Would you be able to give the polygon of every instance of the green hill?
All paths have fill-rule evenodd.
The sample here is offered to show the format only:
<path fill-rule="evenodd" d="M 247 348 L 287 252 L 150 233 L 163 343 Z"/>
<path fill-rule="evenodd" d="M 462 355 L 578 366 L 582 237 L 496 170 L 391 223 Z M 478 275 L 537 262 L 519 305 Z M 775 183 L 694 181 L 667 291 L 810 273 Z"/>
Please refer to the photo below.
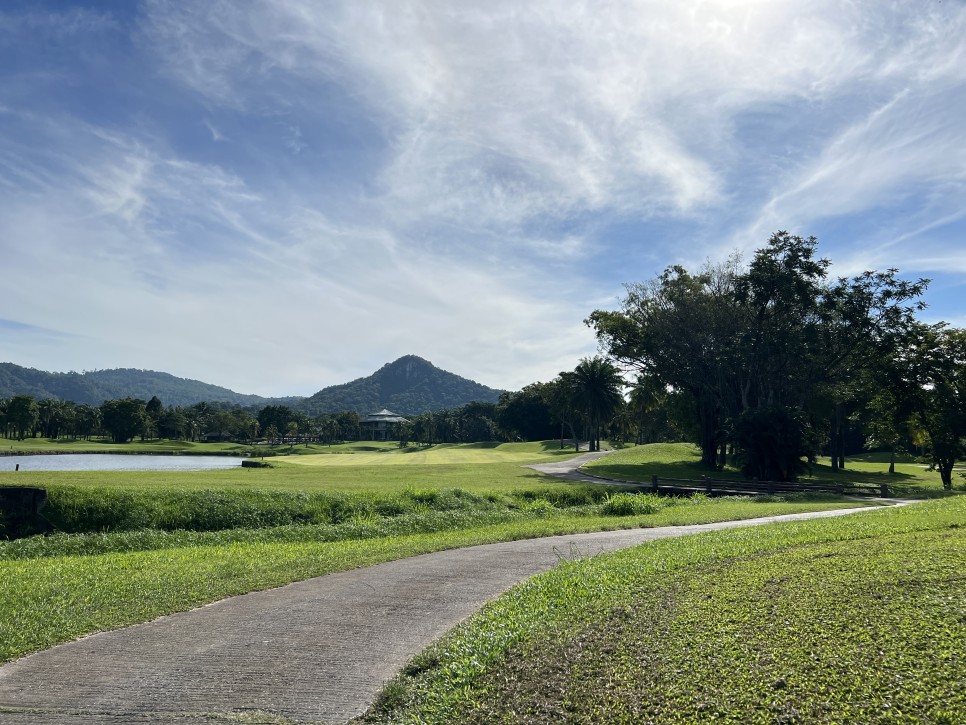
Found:
<path fill-rule="evenodd" d="M 429 362 L 414 355 L 407 355 L 385 365 L 370 376 L 320 390 L 299 406 L 311 413 L 334 412 L 346 410 L 369 413 L 385 408 L 404 415 L 416 415 L 424 412 L 457 407 L 473 402 L 497 402 L 501 391 L 493 389 L 436 367 Z"/>
<path fill-rule="evenodd" d="M 458 407 L 470 402 L 496 402 L 501 392 L 433 366 L 430 362 L 413 355 L 408 355 L 384 366 L 370 376 L 339 385 L 324 388 L 310 397 L 267 398 L 237 393 L 226 388 L 151 370 L 121 369 L 59 373 L 26 368 L 10 363 L 0 363 L 0 399 L 25 394 L 39 399 L 57 398 L 81 404 L 99 405 L 105 400 L 132 397 L 147 400 L 156 395 L 166 405 L 184 406 L 200 402 L 221 402 L 258 408 L 270 404 L 283 404 L 313 414 L 351 410 L 364 414 L 387 408 L 401 414 L 413 415 L 428 411 Z"/>
<path fill-rule="evenodd" d="M 81 404 L 98 405 L 105 400 L 132 397 L 147 400 L 156 395 L 167 405 L 189 405 L 199 402 L 224 402 L 248 406 L 266 404 L 270 400 L 256 395 L 243 395 L 225 388 L 156 371 L 132 369 L 121 369 L 60 373 L 42 371 L 9 363 L 0 363 L 0 398 L 25 394 L 39 398 L 59 398 Z"/>

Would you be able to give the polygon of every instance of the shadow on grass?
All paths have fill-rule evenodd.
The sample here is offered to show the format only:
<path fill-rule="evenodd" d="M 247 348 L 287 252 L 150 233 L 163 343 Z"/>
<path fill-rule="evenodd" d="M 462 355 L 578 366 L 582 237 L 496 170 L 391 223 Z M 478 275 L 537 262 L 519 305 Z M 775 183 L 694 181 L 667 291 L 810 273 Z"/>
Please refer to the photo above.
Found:
<path fill-rule="evenodd" d="M 650 482 L 653 475 L 663 478 L 688 479 L 699 479 L 703 476 L 725 480 L 740 480 L 745 477 L 738 471 L 728 468 L 721 471 L 717 471 L 704 467 L 699 462 L 682 461 L 667 463 L 609 464 L 607 463 L 586 467 L 585 472 L 597 476 L 639 482 Z"/>
<path fill-rule="evenodd" d="M 811 467 L 811 473 L 802 475 L 800 480 L 809 481 L 839 483 L 865 483 L 877 485 L 884 483 L 890 485 L 899 485 L 906 484 L 921 485 L 925 483 L 922 479 L 907 473 L 898 472 L 891 474 L 886 471 L 865 471 L 850 469 L 847 464 L 845 468 L 834 472 L 829 465 L 817 464 Z"/>

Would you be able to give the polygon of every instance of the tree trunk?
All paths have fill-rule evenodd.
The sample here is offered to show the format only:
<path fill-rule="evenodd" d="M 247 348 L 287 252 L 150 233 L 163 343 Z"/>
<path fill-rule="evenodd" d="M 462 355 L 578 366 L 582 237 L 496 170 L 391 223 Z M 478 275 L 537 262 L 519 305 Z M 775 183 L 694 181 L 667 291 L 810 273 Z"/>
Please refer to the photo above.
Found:
<path fill-rule="evenodd" d="M 704 399 L 699 402 L 699 416 L 701 459 L 703 465 L 712 469 L 716 469 L 717 461 L 716 419 L 713 401 Z"/>
<path fill-rule="evenodd" d="M 844 454 L 844 404 L 837 402 L 831 421 L 830 445 L 831 465 L 832 471 L 835 472 L 845 467 Z"/>
<path fill-rule="evenodd" d="M 954 459 L 945 459 L 938 462 L 940 474 L 944 490 L 952 490 L 952 473 L 955 462 Z"/>
<path fill-rule="evenodd" d="M 896 456 L 894 446 L 890 450 L 890 459 L 889 474 L 895 474 L 895 460 Z"/>

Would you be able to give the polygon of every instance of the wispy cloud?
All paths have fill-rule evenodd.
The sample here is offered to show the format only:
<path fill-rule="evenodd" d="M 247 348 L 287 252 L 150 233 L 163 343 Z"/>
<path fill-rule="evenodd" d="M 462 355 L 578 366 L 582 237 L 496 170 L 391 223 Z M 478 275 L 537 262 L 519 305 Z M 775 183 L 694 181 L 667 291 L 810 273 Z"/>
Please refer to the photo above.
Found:
<path fill-rule="evenodd" d="M 18 36 L 29 33 L 34 34 L 39 33 L 55 39 L 84 34 L 118 30 L 120 26 L 114 17 L 108 13 L 87 8 L 75 7 L 61 11 L 36 9 L 28 9 L 24 11 L 0 11 L 0 39 L 5 35 Z"/>
<path fill-rule="evenodd" d="M 595 350 L 591 334 L 580 322 L 594 306 L 612 304 L 623 282 L 651 277 L 672 261 L 694 265 L 759 245 L 776 229 L 819 234 L 838 270 L 899 265 L 913 274 L 966 274 L 960 248 L 966 175 L 966 8 L 960 3 L 789 1 L 696 2 L 501 0 L 483 5 L 417 0 L 378 4 L 289 0 L 188 3 L 150 0 L 113 15 L 43 8 L 16 17 L 24 39 L 0 33 L 18 59 L 31 39 L 67 33 L 75 64 L 44 58 L 0 91 L 0 235 L 11 247 L 5 294 L 23 324 L 78 331 L 72 367 L 156 366 L 256 393 L 306 392 L 370 372 L 369 367 L 410 351 L 499 388 L 547 378 Z M 83 34 L 124 35 L 124 44 L 84 44 Z"/>

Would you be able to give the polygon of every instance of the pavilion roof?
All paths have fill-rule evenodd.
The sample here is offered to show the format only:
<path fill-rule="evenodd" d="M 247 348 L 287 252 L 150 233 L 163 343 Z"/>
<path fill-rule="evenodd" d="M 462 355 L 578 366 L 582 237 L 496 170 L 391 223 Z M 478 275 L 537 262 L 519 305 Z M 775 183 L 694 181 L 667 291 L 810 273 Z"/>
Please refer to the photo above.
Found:
<path fill-rule="evenodd" d="M 360 421 L 362 423 L 377 423 L 381 422 L 386 423 L 400 423 L 409 422 L 407 419 L 387 409 L 383 409 L 376 413 L 373 413 L 367 416 Z"/>

